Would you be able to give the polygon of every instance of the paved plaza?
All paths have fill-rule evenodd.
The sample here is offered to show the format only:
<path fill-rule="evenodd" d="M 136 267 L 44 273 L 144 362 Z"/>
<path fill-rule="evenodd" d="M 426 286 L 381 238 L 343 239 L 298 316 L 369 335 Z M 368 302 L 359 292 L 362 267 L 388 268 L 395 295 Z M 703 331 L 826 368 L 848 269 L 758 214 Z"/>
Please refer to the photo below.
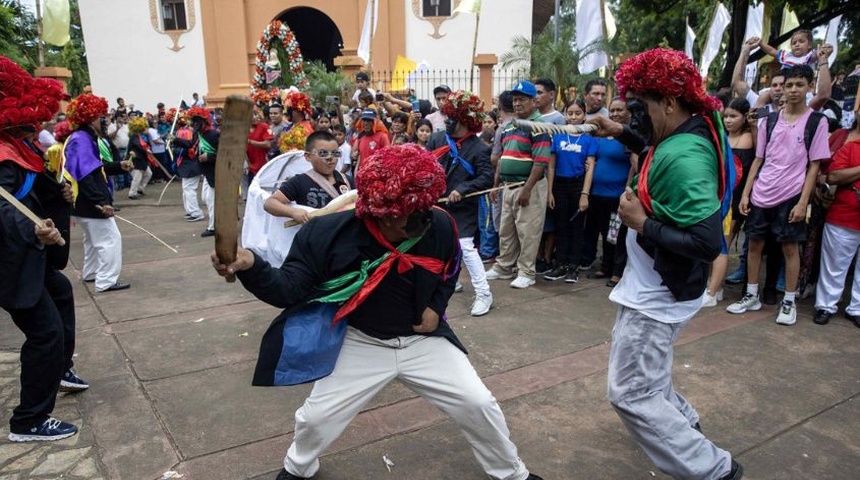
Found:
<path fill-rule="evenodd" d="M 86 392 L 60 395 L 54 416 L 81 426 L 80 435 L 52 443 L 13 444 L 7 440 L 9 415 L 18 398 L 18 349 L 24 339 L 5 313 L 0 311 L 0 401 L 4 418 L 0 432 L 0 480 L 49 479 L 94 480 L 153 480 L 172 470 L 186 480 L 273 479 L 292 437 L 293 415 L 308 393 L 311 385 L 263 389 L 250 384 L 260 338 L 278 311 L 256 300 L 241 287 L 216 276 L 208 260 L 214 241 L 198 237 L 206 225 L 184 221 L 178 182 L 173 182 L 161 207 L 154 206 L 162 185 L 153 185 L 144 200 L 132 202 L 119 192 L 120 215 L 147 228 L 179 250 L 176 255 L 130 225 L 118 221 L 123 237 L 123 280 L 132 282 L 131 290 L 98 294 L 78 278 L 82 255 L 79 229 L 73 229 L 72 260 L 65 272 L 74 285 L 77 307 L 77 372 L 92 385 Z M 776 306 L 743 315 L 728 315 L 723 308 L 740 294 L 730 288 L 721 307 L 702 311 L 683 333 L 675 352 L 675 386 L 699 409 L 705 434 L 743 463 L 748 479 L 854 479 L 860 460 L 860 330 L 839 315 L 824 327 L 812 324 L 812 299 L 802 300 L 796 327 L 775 325 Z M 472 290 L 464 273 L 465 292 L 453 296 L 448 312 L 450 323 L 470 351 L 471 361 L 501 404 L 525 465 L 546 480 L 665 478 L 633 443 L 606 399 L 606 366 L 615 311 L 603 281 L 584 279 L 575 285 L 540 281 L 528 290 L 514 290 L 504 282 L 491 282 L 496 302 L 488 316 L 469 317 Z M 485 478 L 462 435 L 451 421 L 400 383 L 392 383 L 373 400 L 323 458 L 318 480 L 480 480 Z M 394 463 L 389 472 L 384 456 Z"/>

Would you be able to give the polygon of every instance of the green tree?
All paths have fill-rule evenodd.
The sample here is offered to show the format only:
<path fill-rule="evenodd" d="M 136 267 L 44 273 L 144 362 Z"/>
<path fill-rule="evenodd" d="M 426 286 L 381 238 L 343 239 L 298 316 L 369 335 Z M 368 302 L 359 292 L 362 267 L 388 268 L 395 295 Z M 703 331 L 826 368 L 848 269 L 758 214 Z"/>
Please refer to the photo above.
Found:
<path fill-rule="evenodd" d="M 341 96 L 352 88 L 352 84 L 340 70 L 332 71 L 328 71 L 325 63 L 317 60 L 305 62 L 304 69 L 309 82 L 309 86 L 306 92 L 311 98 L 313 104 L 324 104 L 326 96 Z"/>
<path fill-rule="evenodd" d="M 33 51 L 29 47 L 35 44 L 35 39 L 37 35 L 35 17 L 17 1 L 11 0 L 0 0 L 0 54 L 9 58 L 30 72 L 37 64 L 37 57 L 32 56 Z"/>

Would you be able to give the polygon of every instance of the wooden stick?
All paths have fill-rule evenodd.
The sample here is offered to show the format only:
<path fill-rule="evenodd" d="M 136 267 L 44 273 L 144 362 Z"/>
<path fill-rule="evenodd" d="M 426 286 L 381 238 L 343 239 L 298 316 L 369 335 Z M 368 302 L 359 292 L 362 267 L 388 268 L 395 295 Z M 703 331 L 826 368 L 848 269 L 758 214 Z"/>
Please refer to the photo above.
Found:
<path fill-rule="evenodd" d="M 158 199 L 156 206 L 160 206 L 164 195 L 167 189 L 172 182 L 177 176 L 178 175 L 173 175 L 168 181 L 163 188 L 161 193 Z"/>
<path fill-rule="evenodd" d="M 115 214 L 114 215 L 115 218 L 133 226 L 139 229 L 151 237 L 159 242 L 174 253 L 179 253 L 176 249 L 172 247 L 154 234 L 148 230 L 133 222 L 125 218 Z"/>
<path fill-rule="evenodd" d="M 330 202 L 323 208 L 311 211 L 308 212 L 308 217 L 311 218 L 322 216 L 338 212 L 357 200 L 357 191 L 353 190 L 337 197 Z M 301 224 L 297 221 L 293 220 L 284 221 L 284 227 L 287 228 Z"/>
<path fill-rule="evenodd" d="M 525 184 L 525 180 L 520 182 L 512 183 L 475 192 L 468 194 L 463 196 L 463 198 L 468 198 L 481 195 L 495 191 L 511 188 L 516 188 L 521 186 Z M 443 197 L 438 200 L 437 203 L 448 203 L 448 197 Z"/>
<path fill-rule="evenodd" d="M 46 222 L 22 203 L 4 188 L 0 187 L 0 195 L 17 209 L 21 213 L 33 222 L 37 226 L 41 228 L 47 228 Z M 61 236 L 59 241 L 56 243 L 60 246 L 65 246 L 65 241 Z"/>
<path fill-rule="evenodd" d="M 217 159 L 215 166 L 215 248 L 217 257 L 222 264 L 229 265 L 235 261 L 237 254 L 239 233 L 238 218 L 238 194 L 252 117 L 253 103 L 249 97 L 237 95 L 230 95 L 226 99 L 221 127 Z M 228 283 L 235 282 L 235 274 L 225 277 Z"/>

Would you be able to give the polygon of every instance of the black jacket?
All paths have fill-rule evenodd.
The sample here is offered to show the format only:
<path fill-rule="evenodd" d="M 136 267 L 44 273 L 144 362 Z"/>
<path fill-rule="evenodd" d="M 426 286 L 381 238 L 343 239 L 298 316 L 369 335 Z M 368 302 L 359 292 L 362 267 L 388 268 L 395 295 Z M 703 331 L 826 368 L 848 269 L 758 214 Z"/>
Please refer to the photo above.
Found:
<path fill-rule="evenodd" d="M 471 165 L 474 172 L 474 176 L 469 175 L 463 167 L 454 163 L 450 153 L 445 155 L 439 160 L 446 173 L 446 196 L 455 190 L 464 196 L 471 193 L 487 189 L 493 186 L 494 171 L 490 161 L 491 148 L 482 142 L 477 135 L 472 135 L 458 147 L 459 155 Z M 475 236 L 477 229 L 477 223 L 479 200 L 480 196 L 474 196 L 455 203 L 445 203 L 444 208 L 455 218 L 460 238 L 470 238 Z M 445 132 L 435 132 L 428 141 L 427 150 L 432 150 L 447 145 Z"/>
<path fill-rule="evenodd" d="M 645 223 L 643 234 L 637 234 L 637 241 L 646 253 L 654 259 L 654 268 L 660 275 L 664 284 L 678 301 L 689 301 L 700 297 L 706 288 L 710 263 L 721 253 L 722 221 L 719 210 L 704 220 L 685 229 L 662 223 L 654 218 L 648 218 Z M 686 133 L 698 135 L 713 142 L 707 125 L 701 116 L 694 116 L 679 126 L 671 135 Z M 640 158 L 644 158 L 645 141 L 625 126 L 625 132 L 618 138 L 630 151 L 641 152 Z M 719 160 L 714 156 L 714 162 Z"/>
<path fill-rule="evenodd" d="M 148 156 L 148 150 L 144 145 L 146 144 L 146 140 L 142 134 L 135 134 L 130 137 L 127 152 L 128 157 L 132 161 L 134 170 L 145 170 L 149 167 Z"/>
<path fill-rule="evenodd" d="M 253 381 L 254 385 L 272 385 L 283 343 L 282 336 L 283 325 L 289 313 L 322 293 L 316 287 L 325 281 L 354 270 L 363 260 L 368 259 L 367 248 L 376 243 L 362 221 L 354 216 L 354 211 L 347 211 L 313 219 L 300 229 L 282 266 L 277 269 L 255 254 L 255 262 L 252 268 L 237 274 L 244 287 L 259 299 L 276 307 L 285 309 L 273 322 L 263 337 Z M 445 321 L 444 314 L 456 283 L 456 275 L 452 275 L 444 282 L 441 277 L 416 266 L 414 324 L 420 323 L 421 313 L 428 307 L 434 310 L 442 320 L 437 330 L 427 335 L 444 337 L 464 352 L 465 348 Z M 450 217 L 441 210 L 433 209 L 433 227 L 408 253 L 442 259 L 455 272 L 459 267 L 459 246 Z M 403 335 L 416 335 L 407 322 L 403 324 Z"/>
<path fill-rule="evenodd" d="M 119 175 L 125 173 L 121 165 L 117 150 L 113 147 L 112 142 L 108 141 L 113 155 L 113 162 L 103 162 L 103 166 L 94 170 L 86 176 L 78 181 L 78 194 L 73 209 L 73 215 L 88 218 L 107 218 L 96 206 L 112 205 L 113 195 L 104 176 Z M 98 155 L 97 135 L 88 128 L 83 127 L 92 140 L 96 155 Z"/>

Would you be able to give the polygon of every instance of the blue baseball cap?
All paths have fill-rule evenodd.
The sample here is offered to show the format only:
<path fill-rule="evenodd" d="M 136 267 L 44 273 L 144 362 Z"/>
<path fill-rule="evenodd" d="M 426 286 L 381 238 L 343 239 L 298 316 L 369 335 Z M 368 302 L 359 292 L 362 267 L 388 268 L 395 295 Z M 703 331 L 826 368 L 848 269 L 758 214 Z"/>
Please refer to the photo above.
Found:
<path fill-rule="evenodd" d="M 526 81 L 521 81 L 514 86 L 510 92 L 514 95 L 521 94 L 532 98 L 536 97 L 537 93 L 536 87 L 532 82 Z"/>
<path fill-rule="evenodd" d="M 365 109 L 361 112 L 361 116 L 360 118 L 364 120 L 374 120 L 377 118 L 377 114 L 375 110 L 371 109 Z"/>

